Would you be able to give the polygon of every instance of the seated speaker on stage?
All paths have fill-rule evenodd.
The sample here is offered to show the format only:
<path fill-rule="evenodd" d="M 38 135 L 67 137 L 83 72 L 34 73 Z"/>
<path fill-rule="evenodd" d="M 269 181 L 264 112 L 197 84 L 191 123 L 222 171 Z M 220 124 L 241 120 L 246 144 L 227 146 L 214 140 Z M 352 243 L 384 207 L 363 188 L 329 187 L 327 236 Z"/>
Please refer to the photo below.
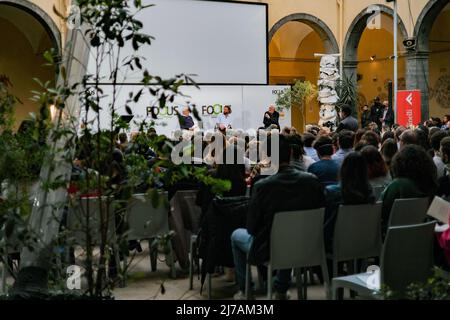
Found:
<path fill-rule="evenodd" d="M 180 121 L 180 128 L 183 130 L 194 130 L 195 126 L 194 121 L 191 115 L 190 116 L 191 111 L 189 107 L 187 106 L 183 108 L 182 113 L 182 120 L 184 121 Z"/>
<path fill-rule="evenodd" d="M 268 111 L 265 112 L 263 122 L 266 129 L 272 126 L 272 125 L 276 125 L 277 128 L 280 129 L 279 120 L 279 118 L 280 114 L 275 110 L 275 106 L 271 105 L 270 104 Z"/>
<path fill-rule="evenodd" d="M 228 129 L 232 129 L 231 120 L 231 112 L 232 114 L 231 106 L 226 105 L 223 109 L 223 113 L 222 113 L 217 117 L 216 128 L 217 129 L 221 131 L 225 131 Z"/>

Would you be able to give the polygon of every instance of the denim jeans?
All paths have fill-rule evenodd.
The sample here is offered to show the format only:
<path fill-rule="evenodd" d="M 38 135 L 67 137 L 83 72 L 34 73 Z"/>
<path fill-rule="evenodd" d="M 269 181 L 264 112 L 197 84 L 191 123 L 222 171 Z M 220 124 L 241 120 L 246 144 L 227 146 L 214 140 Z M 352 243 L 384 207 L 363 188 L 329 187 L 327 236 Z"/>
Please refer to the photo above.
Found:
<path fill-rule="evenodd" d="M 243 228 L 234 230 L 231 236 L 231 244 L 233 255 L 234 262 L 235 266 L 235 271 L 236 277 L 239 287 L 240 291 L 245 291 L 246 269 L 247 254 L 250 250 L 253 238 L 247 231 L 247 229 L 241 229 Z"/>
<path fill-rule="evenodd" d="M 236 229 L 231 236 L 231 244 L 233 255 L 235 267 L 235 272 L 240 291 L 245 291 L 246 273 L 246 268 L 247 254 L 250 250 L 253 239 L 253 237 L 248 233 L 247 229 Z M 288 269 L 284 270 L 278 270 L 274 279 L 274 288 L 277 292 L 284 293 L 288 290 L 290 284 L 291 278 L 292 269 Z"/>

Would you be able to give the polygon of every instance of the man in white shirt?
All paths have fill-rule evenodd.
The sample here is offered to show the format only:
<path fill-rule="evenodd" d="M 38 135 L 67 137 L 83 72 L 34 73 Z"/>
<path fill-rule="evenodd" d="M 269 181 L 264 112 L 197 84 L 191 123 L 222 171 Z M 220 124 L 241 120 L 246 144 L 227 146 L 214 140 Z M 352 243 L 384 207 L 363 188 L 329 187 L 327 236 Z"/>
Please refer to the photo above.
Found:
<path fill-rule="evenodd" d="M 217 117 L 216 128 L 222 131 L 225 131 L 226 129 L 230 129 L 232 128 L 231 119 L 231 106 L 226 105 L 223 109 L 223 113 L 222 113 Z"/>

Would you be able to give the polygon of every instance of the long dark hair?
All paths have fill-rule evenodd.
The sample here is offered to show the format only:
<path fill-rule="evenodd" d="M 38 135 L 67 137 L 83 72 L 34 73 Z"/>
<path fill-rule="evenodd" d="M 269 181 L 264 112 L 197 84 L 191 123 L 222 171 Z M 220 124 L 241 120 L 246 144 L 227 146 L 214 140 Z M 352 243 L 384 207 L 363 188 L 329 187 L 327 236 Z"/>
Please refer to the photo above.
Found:
<path fill-rule="evenodd" d="M 345 157 L 340 170 L 341 186 L 341 191 L 344 204 L 361 204 L 374 202 L 374 198 L 372 194 L 372 189 L 369 182 L 368 175 L 367 162 L 360 152 L 351 152 Z"/>
<path fill-rule="evenodd" d="M 245 172 L 245 167 L 243 155 L 244 151 L 239 149 L 237 146 L 232 145 L 224 149 L 223 154 L 223 164 L 218 164 L 216 174 L 216 178 L 230 181 L 232 186 L 228 192 L 223 195 L 225 196 L 238 196 L 245 195 L 246 190 L 247 186 L 245 180 L 246 179 Z M 228 149 L 228 152 L 233 152 L 233 159 L 231 163 L 227 163 L 226 153 Z"/>
<path fill-rule="evenodd" d="M 407 145 L 396 154 L 392 160 L 391 171 L 394 178 L 407 178 L 415 182 L 417 188 L 425 194 L 429 195 L 433 195 L 437 187 L 437 169 L 432 159 L 422 147 L 415 145 Z"/>

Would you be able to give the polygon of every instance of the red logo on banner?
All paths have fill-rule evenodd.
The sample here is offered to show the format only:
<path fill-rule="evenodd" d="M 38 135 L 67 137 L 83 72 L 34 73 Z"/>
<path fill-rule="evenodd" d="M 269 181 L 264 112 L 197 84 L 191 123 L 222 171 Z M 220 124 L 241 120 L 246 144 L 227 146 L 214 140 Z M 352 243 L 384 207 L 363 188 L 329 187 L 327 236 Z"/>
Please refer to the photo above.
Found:
<path fill-rule="evenodd" d="M 420 90 L 400 90 L 397 94 L 397 124 L 404 126 L 417 125 L 421 123 L 421 95 Z"/>

